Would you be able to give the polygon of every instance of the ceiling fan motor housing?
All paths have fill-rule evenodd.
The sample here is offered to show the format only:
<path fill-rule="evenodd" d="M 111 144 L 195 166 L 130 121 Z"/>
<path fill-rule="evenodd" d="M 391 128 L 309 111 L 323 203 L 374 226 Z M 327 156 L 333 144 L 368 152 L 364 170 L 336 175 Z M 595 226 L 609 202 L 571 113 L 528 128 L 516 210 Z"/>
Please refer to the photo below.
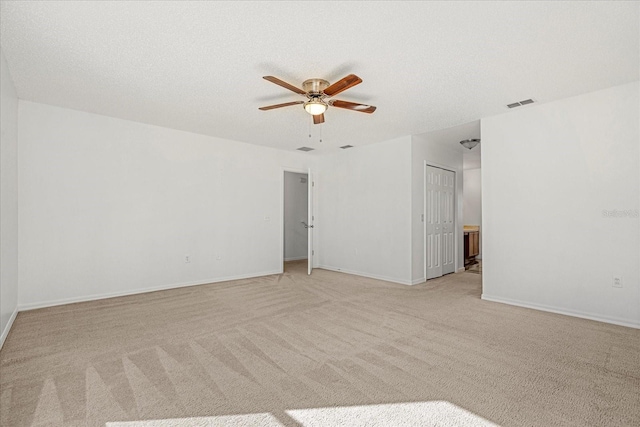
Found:
<path fill-rule="evenodd" d="M 328 81 L 321 79 L 309 79 L 303 82 L 302 87 L 305 92 L 309 95 L 320 94 L 330 85 Z"/>

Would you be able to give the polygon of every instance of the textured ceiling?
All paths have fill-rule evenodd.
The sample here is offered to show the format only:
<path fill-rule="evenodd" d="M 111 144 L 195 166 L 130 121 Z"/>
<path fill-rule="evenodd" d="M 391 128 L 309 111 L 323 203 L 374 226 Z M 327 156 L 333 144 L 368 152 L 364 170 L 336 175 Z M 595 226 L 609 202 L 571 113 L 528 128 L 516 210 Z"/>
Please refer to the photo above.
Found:
<path fill-rule="evenodd" d="M 508 111 L 504 104 L 528 98 L 543 102 L 639 80 L 640 3 L 636 2 L 208 2 L 141 2 L 2 1 L 0 10 L 1 42 L 20 98 L 45 103 L 246 142 L 288 149 L 308 145 L 319 149 L 314 154 L 348 144 L 356 146 L 459 125 Z M 356 73 L 364 82 L 336 97 L 345 100 L 367 103 L 379 107 L 373 115 L 332 108 L 325 113 L 326 124 L 314 126 L 301 106 L 261 112 L 257 107 L 300 99 L 297 95 L 260 78 L 271 74 L 298 86 L 307 78 L 316 77 L 334 81 L 349 73 Z"/>

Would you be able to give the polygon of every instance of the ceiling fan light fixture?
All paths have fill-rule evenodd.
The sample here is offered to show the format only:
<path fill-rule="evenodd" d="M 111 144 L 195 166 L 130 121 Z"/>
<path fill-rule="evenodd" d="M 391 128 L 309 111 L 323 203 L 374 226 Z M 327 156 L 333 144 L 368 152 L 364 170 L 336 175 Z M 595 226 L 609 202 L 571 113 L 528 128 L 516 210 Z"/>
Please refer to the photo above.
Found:
<path fill-rule="evenodd" d="M 307 112 L 308 113 L 312 115 L 319 115 L 324 113 L 327 109 L 327 104 L 319 100 L 311 100 L 304 103 L 304 107 Z"/>
<path fill-rule="evenodd" d="M 466 148 L 468 149 L 472 149 L 473 148 L 479 144 L 481 140 L 479 139 L 466 139 L 468 140 L 464 140 L 460 141 L 460 144 Z"/>

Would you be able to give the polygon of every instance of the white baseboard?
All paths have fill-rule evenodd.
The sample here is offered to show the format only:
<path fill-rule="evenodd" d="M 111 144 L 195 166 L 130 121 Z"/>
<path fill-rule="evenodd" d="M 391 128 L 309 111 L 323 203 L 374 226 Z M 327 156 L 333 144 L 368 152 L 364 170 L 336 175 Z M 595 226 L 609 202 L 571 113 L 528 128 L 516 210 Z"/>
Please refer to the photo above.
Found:
<path fill-rule="evenodd" d="M 309 258 L 305 255 L 306 256 L 298 257 L 284 258 L 285 263 L 286 262 L 289 261 L 306 260 Z"/>
<path fill-rule="evenodd" d="M 345 269 L 323 265 L 316 267 L 318 268 L 338 272 L 360 276 L 369 278 L 391 282 L 406 285 L 411 285 L 415 284 L 410 281 L 395 278 L 384 276 L 366 273 Z"/>
<path fill-rule="evenodd" d="M 230 281 L 259 277 L 277 274 L 281 274 L 282 270 L 274 270 L 265 272 L 218 278 L 207 280 L 201 280 L 176 284 L 165 285 L 140 289 L 100 294 L 63 299 L 39 302 L 34 303 L 22 304 L 18 305 L 18 311 L 25 311 L 56 306 L 80 302 L 84 302 L 145 293 L 178 288 Z"/>
<path fill-rule="evenodd" d="M 607 317 L 591 313 L 551 306 L 526 302 L 505 298 L 489 296 L 485 294 L 482 294 L 481 299 L 488 301 L 501 303 L 553 313 L 575 317 L 602 322 L 633 328 L 640 329 L 640 322 L 636 322 L 625 319 Z"/>
<path fill-rule="evenodd" d="M 16 308 L 9 319 L 9 320 L 2 333 L 0 336 L 0 348 L 1 350 L 7 337 L 14 322 L 19 310 Z"/>
<path fill-rule="evenodd" d="M 455 273 L 462 273 L 466 271 L 465 267 L 461 267 L 457 269 Z"/>

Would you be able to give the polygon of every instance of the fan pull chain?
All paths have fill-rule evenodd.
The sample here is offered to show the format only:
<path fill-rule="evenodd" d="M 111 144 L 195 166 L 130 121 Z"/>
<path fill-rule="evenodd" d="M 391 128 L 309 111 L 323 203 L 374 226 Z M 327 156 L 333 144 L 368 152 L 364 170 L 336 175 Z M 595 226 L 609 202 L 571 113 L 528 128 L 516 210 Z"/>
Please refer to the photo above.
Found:
<path fill-rule="evenodd" d="M 318 125 L 317 127 L 313 127 L 311 123 L 312 122 L 309 122 L 308 127 L 309 127 L 308 132 L 309 132 L 308 135 L 309 138 L 313 138 L 313 129 L 319 128 L 319 143 L 321 143 L 323 142 L 322 135 L 322 128 L 323 128 L 322 124 Z"/>

